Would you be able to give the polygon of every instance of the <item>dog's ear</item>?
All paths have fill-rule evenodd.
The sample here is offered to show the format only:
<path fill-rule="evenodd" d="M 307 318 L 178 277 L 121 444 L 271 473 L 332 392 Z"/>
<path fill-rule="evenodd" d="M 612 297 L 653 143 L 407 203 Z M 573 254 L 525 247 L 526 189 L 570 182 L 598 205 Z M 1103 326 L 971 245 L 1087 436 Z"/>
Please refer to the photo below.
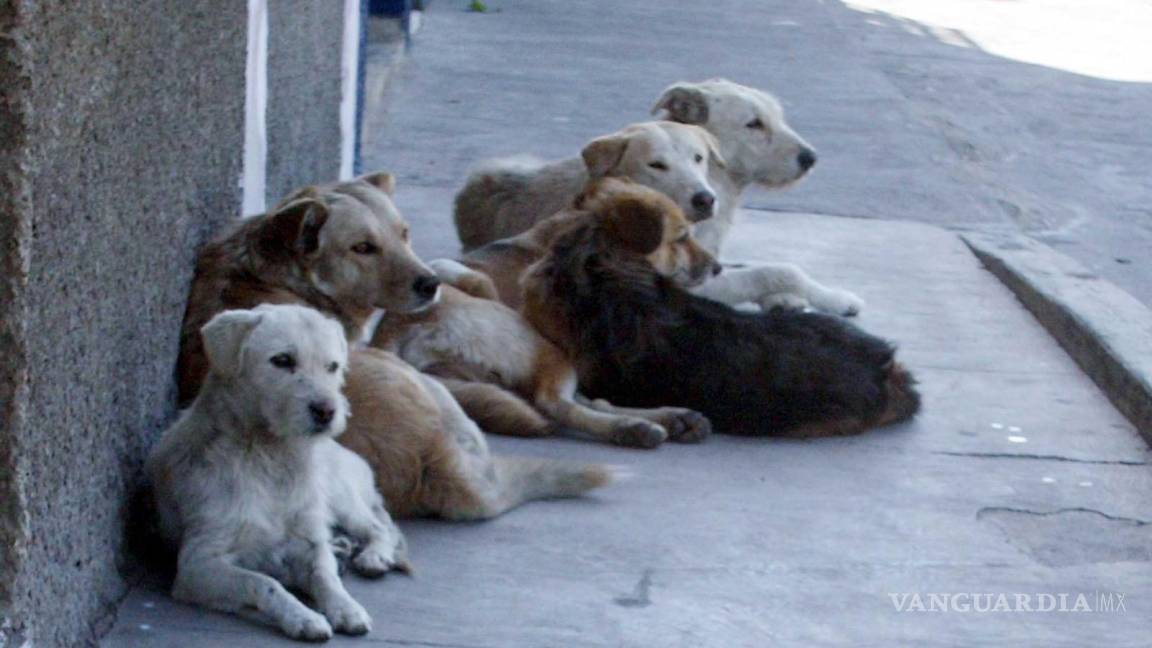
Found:
<path fill-rule="evenodd" d="M 720 168 L 726 168 L 727 164 L 726 160 L 721 153 L 718 139 L 710 132 L 701 129 L 701 135 L 704 140 L 709 153 L 711 157 L 711 161 Z"/>
<path fill-rule="evenodd" d="M 200 331 L 211 371 L 225 378 L 232 378 L 239 374 L 242 367 L 241 352 L 244 341 L 253 328 L 261 321 L 262 315 L 250 310 L 228 310 L 215 315 Z"/>
<path fill-rule="evenodd" d="M 318 249 L 320 232 L 327 220 L 329 213 L 327 207 L 319 200 L 313 197 L 305 197 L 282 205 L 273 213 L 265 217 L 267 221 L 255 231 L 256 245 L 260 253 L 268 258 L 279 260 L 289 258 L 293 256 L 310 254 Z"/>
<path fill-rule="evenodd" d="M 606 176 L 610 171 L 618 165 L 626 150 L 629 140 L 628 136 L 620 135 L 609 135 L 594 139 L 585 146 L 581 153 L 590 178 L 598 178 Z"/>
<path fill-rule="evenodd" d="M 361 180 L 391 196 L 394 195 L 396 184 L 395 177 L 390 173 L 381 171 L 362 175 L 357 180 Z"/>
<path fill-rule="evenodd" d="M 658 207 L 642 199 L 630 197 L 617 199 L 601 218 L 602 227 L 609 236 L 627 249 L 645 255 L 654 252 L 662 243 L 664 232 L 664 215 Z"/>
<path fill-rule="evenodd" d="M 681 82 L 668 87 L 654 105 L 651 112 L 654 116 L 662 110 L 666 111 L 669 119 L 680 123 L 700 125 L 706 123 L 709 117 L 709 109 L 706 94 L 692 84 Z"/>

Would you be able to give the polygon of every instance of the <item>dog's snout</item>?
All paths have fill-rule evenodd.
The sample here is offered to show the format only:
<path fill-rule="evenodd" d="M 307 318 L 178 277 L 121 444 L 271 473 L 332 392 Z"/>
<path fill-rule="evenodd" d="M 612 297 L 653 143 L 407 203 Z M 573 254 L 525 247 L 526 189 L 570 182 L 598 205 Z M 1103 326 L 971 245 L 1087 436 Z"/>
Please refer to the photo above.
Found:
<path fill-rule="evenodd" d="M 335 408 L 331 403 L 323 401 L 314 401 L 309 404 L 309 411 L 314 422 L 318 426 L 326 426 L 331 423 L 335 415 Z"/>
<path fill-rule="evenodd" d="M 721 274 L 723 267 L 719 261 L 713 260 L 711 267 L 711 275 L 714 276 Z"/>
<path fill-rule="evenodd" d="M 704 191 L 699 191 L 692 196 L 691 201 L 692 206 L 697 210 L 706 212 L 711 210 L 715 203 L 715 196 L 712 192 Z"/>
<path fill-rule="evenodd" d="M 415 279 L 412 288 L 413 292 L 419 297 L 426 300 L 431 299 L 435 296 L 441 283 L 437 276 L 433 275 L 421 275 Z"/>
<path fill-rule="evenodd" d="M 797 159 L 797 163 L 802 169 L 806 171 L 812 168 L 815 164 L 817 160 L 817 156 L 814 150 L 806 147 L 799 152 Z"/>

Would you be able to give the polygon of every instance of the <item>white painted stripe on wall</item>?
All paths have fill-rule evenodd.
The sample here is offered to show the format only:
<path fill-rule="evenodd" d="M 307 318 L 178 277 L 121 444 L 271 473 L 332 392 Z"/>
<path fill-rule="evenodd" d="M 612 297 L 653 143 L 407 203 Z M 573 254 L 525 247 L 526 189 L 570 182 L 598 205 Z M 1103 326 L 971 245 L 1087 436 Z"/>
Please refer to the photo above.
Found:
<path fill-rule="evenodd" d="M 343 40 L 342 47 L 341 76 L 342 89 L 340 109 L 341 154 L 339 176 L 341 180 L 353 177 L 356 142 L 356 126 L 359 58 L 360 54 L 361 0 L 344 0 Z"/>
<path fill-rule="evenodd" d="M 242 194 L 242 216 L 250 216 L 263 213 L 266 208 L 267 137 L 266 128 L 267 90 L 268 0 L 248 0 L 248 30 L 245 109 L 245 133 L 243 157 Z"/>

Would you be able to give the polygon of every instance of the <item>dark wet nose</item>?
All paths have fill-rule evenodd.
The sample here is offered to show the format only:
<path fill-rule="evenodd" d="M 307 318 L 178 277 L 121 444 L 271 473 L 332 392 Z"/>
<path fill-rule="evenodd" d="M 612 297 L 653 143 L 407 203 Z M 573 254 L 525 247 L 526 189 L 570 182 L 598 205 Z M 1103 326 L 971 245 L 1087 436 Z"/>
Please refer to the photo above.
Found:
<path fill-rule="evenodd" d="M 713 193 L 705 191 L 701 191 L 693 194 L 691 201 L 692 206 L 697 210 L 704 212 L 711 210 L 715 202 L 715 196 Z"/>
<path fill-rule="evenodd" d="M 813 167 L 817 160 L 816 152 L 809 148 L 804 148 L 799 152 L 797 159 L 799 166 L 806 171 Z"/>
<path fill-rule="evenodd" d="M 712 261 L 711 274 L 714 276 L 718 275 L 723 271 L 723 266 L 717 261 Z"/>
<path fill-rule="evenodd" d="M 434 275 L 424 275 L 417 278 L 414 282 L 412 288 L 413 292 L 422 299 L 428 300 L 434 297 L 440 285 L 440 280 Z"/>
<path fill-rule="evenodd" d="M 326 426 L 332 422 L 335 414 L 335 408 L 328 402 L 317 401 L 309 404 L 309 411 L 315 424 L 319 426 Z"/>

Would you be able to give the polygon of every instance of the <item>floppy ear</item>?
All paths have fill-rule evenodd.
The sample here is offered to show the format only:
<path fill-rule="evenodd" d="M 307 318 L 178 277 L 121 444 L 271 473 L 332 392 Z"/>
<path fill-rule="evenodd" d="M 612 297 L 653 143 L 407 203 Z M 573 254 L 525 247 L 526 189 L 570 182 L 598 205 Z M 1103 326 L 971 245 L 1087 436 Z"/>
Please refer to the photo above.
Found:
<path fill-rule="evenodd" d="M 394 195 L 396 185 L 394 176 L 387 172 L 380 171 L 363 175 L 358 178 L 389 195 L 390 196 Z"/>
<path fill-rule="evenodd" d="M 686 83 L 679 83 L 668 87 L 654 105 L 651 112 L 654 116 L 661 110 L 665 110 L 672 121 L 688 124 L 702 125 L 708 121 L 709 111 L 706 95 L 703 91 Z"/>
<path fill-rule="evenodd" d="M 201 335 L 211 371 L 225 378 L 232 378 L 239 374 L 241 367 L 241 351 L 244 341 L 253 328 L 261 321 L 262 315 L 250 310 L 228 310 L 218 314 L 201 328 Z"/>
<path fill-rule="evenodd" d="M 604 177 L 610 171 L 617 166 L 622 158 L 627 147 L 629 138 L 621 135 L 609 135 L 594 139 L 585 146 L 581 153 L 590 178 Z"/>
<path fill-rule="evenodd" d="M 726 168 L 727 164 L 726 160 L 723 156 L 720 151 L 718 139 L 710 132 L 701 129 L 701 133 L 711 157 L 712 162 L 720 168 Z"/>
<path fill-rule="evenodd" d="M 620 198 L 601 219 L 602 227 L 609 236 L 627 249 L 642 254 L 649 254 L 658 249 L 663 239 L 664 229 L 664 214 L 660 209 L 643 200 L 632 198 Z"/>
<path fill-rule="evenodd" d="M 273 213 L 265 217 L 266 221 L 256 232 L 256 245 L 261 254 L 272 259 L 285 259 L 297 255 L 306 255 L 316 251 L 319 246 L 319 234 L 328 217 L 327 207 L 320 201 L 313 197 L 306 197 L 282 205 Z"/>

